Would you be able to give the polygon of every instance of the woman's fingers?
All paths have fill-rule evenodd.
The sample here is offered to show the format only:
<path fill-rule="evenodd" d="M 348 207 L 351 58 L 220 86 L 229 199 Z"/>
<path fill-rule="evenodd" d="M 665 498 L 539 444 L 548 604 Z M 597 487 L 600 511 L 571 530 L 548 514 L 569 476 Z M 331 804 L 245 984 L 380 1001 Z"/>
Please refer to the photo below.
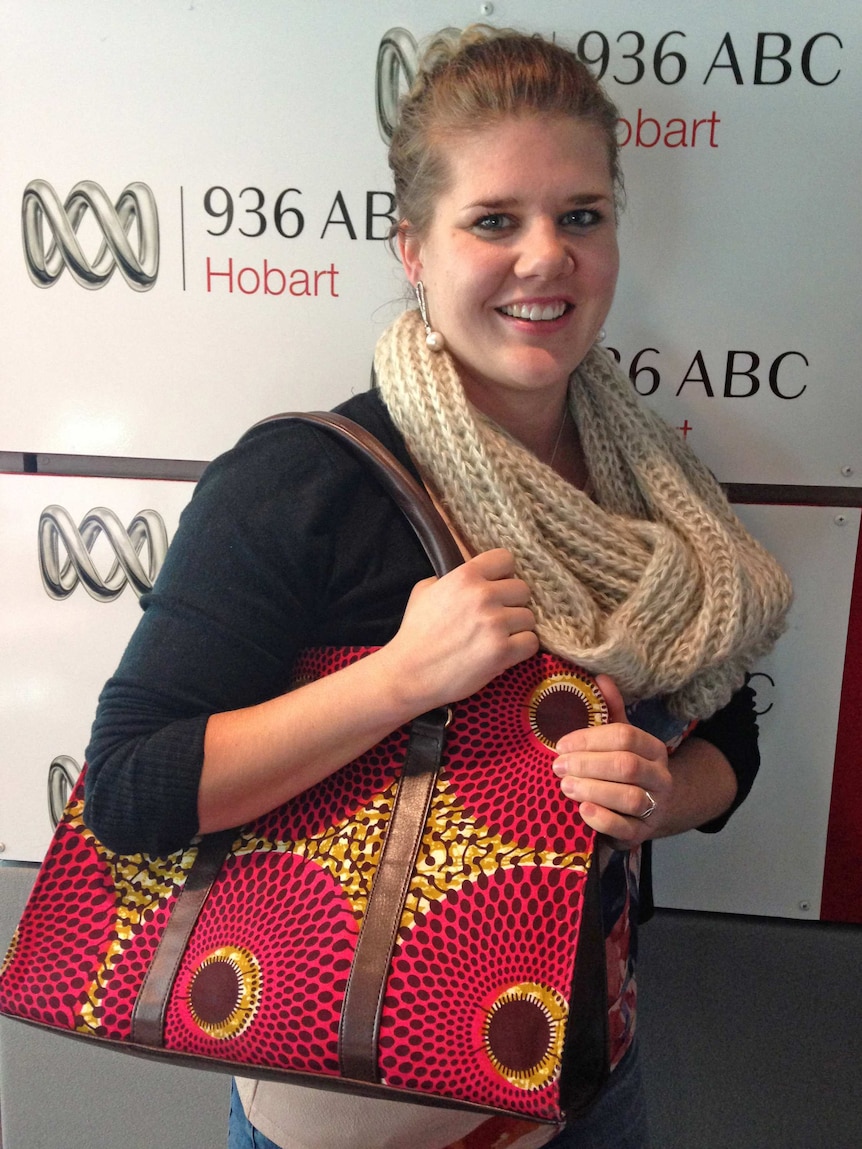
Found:
<path fill-rule="evenodd" d="M 596 683 L 606 702 L 608 709 L 610 723 L 619 723 L 628 725 L 629 721 L 626 712 L 625 703 L 621 693 L 614 680 L 608 674 L 596 674 Z"/>
<path fill-rule="evenodd" d="M 645 813 L 651 809 L 653 800 L 658 809 L 659 799 L 665 793 L 655 784 L 655 793 L 644 786 L 626 786 L 594 779 L 579 779 L 566 777 L 561 782 L 561 788 L 564 794 L 581 804 L 586 803 L 613 811 L 625 817 L 642 820 Z"/>
<path fill-rule="evenodd" d="M 583 821 L 610 839 L 617 848 L 629 848 L 661 832 L 662 810 L 670 810 L 673 781 L 668 765 L 667 750 L 662 742 L 629 723 L 621 696 L 611 679 L 600 675 L 597 680 L 608 703 L 610 724 L 569 732 L 557 743 L 558 755 L 552 767 L 559 778 L 562 792 L 578 805 Z"/>
<path fill-rule="evenodd" d="M 532 610 L 523 606 L 522 608 L 513 608 L 507 611 L 506 618 L 506 623 L 509 634 L 513 635 L 524 631 L 535 632 L 535 619 Z"/>
<path fill-rule="evenodd" d="M 392 678 L 398 680 L 398 689 L 415 691 L 418 711 L 466 697 L 488 683 L 493 677 L 538 651 L 534 614 L 528 605 L 531 596 L 527 584 L 514 576 L 514 557 L 503 548 L 479 554 L 440 579 L 425 579 L 413 589 L 401 627 L 387 650 L 392 657 Z"/>

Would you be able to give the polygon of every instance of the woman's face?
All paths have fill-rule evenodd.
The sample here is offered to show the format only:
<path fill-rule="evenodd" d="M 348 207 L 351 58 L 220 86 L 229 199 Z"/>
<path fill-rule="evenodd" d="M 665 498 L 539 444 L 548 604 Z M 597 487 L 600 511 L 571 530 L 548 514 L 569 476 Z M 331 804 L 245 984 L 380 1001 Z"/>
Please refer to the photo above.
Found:
<path fill-rule="evenodd" d="M 488 415 L 500 414 L 525 397 L 559 396 L 568 378 L 594 342 L 612 302 L 618 268 L 614 194 L 605 141 L 597 126 L 570 117 L 524 116 L 473 132 L 454 135 L 447 156 L 450 178 L 447 190 L 439 197 L 430 226 L 422 236 L 401 233 L 402 258 L 411 284 L 423 280 L 432 327 L 442 333 L 459 366 L 468 398 Z"/>

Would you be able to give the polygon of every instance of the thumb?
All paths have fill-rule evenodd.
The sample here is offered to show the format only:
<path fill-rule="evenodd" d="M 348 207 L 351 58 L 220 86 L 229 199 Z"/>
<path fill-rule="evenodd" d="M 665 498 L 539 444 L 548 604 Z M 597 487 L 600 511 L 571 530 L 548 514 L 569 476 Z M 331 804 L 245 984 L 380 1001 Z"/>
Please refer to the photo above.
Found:
<path fill-rule="evenodd" d="M 608 706 L 608 723 L 619 723 L 630 724 L 626 712 L 624 700 L 614 680 L 607 674 L 597 674 L 595 680 Z"/>

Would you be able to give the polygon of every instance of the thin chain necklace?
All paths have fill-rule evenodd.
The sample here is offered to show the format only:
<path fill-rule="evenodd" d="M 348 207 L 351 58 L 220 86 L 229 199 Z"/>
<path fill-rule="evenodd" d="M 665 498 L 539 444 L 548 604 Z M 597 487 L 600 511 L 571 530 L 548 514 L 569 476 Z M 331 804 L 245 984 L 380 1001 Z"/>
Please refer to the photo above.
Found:
<path fill-rule="evenodd" d="M 563 416 L 557 434 L 555 442 L 548 465 L 549 467 L 553 468 L 558 449 L 561 441 L 562 434 L 567 418 L 569 412 L 568 401 L 564 406 Z"/>
<path fill-rule="evenodd" d="M 553 470 L 554 464 L 561 441 L 562 435 L 569 413 L 569 407 L 566 402 L 562 419 L 548 466 Z M 591 477 L 587 471 L 583 476 L 582 480 L 578 478 L 574 479 L 570 477 L 568 480 L 576 487 L 582 490 L 585 495 L 592 499 L 593 497 L 593 489 Z"/>

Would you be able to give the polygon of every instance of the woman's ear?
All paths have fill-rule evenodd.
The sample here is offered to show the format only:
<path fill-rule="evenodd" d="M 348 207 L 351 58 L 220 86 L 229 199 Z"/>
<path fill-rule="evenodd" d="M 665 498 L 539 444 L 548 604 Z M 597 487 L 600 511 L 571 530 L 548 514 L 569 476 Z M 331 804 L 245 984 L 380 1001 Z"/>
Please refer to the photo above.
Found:
<path fill-rule="evenodd" d="M 399 226 L 397 236 L 399 254 L 409 282 L 414 286 L 422 277 L 422 261 L 421 254 L 422 246 L 417 236 L 411 231 L 409 223 L 405 221 Z"/>

